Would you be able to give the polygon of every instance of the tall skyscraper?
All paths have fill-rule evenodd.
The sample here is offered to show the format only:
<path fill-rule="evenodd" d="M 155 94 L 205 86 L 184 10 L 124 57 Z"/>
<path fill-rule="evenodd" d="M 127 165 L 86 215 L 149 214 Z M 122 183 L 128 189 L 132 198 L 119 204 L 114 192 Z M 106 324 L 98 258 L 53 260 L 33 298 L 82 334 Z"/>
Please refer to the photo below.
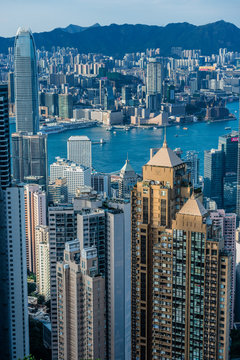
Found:
<path fill-rule="evenodd" d="M 78 239 L 65 244 L 64 260 L 57 263 L 57 273 L 58 321 L 59 326 L 58 337 L 58 359 L 63 360 L 67 359 L 71 360 L 82 359 L 106 359 L 105 328 L 105 281 L 103 277 L 98 274 L 98 265 L 97 250 L 93 247 L 80 250 L 80 245 Z"/>
<path fill-rule="evenodd" d="M 231 255 L 225 252 L 220 228 L 211 224 L 207 211 L 194 195 L 190 196 L 191 189 L 189 185 L 190 179 L 185 163 L 170 149 L 165 140 L 163 146 L 143 168 L 143 181 L 136 184 L 132 193 L 132 359 L 197 359 L 201 360 L 214 359 L 228 359 L 229 337 L 229 319 L 231 280 Z"/>
<path fill-rule="evenodd" d="M 185 161 L 187 165 L 187 168 L 190 173 L 191 179 L 191 183 L 195 185 L 194 186 L 199 184 L 199 157 L 197 152 L 195 151 L 187 151 L 186 154 Z"/>
<path fill-rule="evenodd" d="M 160 110 L 161 101 L 162 87 L 163 78 L 162 77 L 162 67 L 161 63 L 154 58 L 150 60 L 147 66 L 147 108 L 148 108 L 152 111 Z"/>
<path fill-rule="evenodd" d="M 11 180 L 11 176 L 10 153 L 10 148 L 9 127 L 8 104 L 8 86 L 5 84 L 0 84 L 0 129 L 1 127 L 0 136 L 0 160 L 1 158 L 0 165 L 0 186 L 3 190 L 10 185 Z"/>
<path fill-rule="evenodd" d="M 224 249 L 230 252 L 232 256 L 231 271 L 231 295 L 230 304 L 231 302 L 230 311 L 230 323 L 231 329 L 233 328 L 234 316 L 235 291 L 236 273 L 236 214 L 232 213 L 227 213 L 222 209 L 210 212 L 210 217 L 215 225 L 220 226 L 222 234 L 224 241 Z"/>
<path fill-rule="evenodd" d="M 25 236 L 25 222 L 24 199 L 24 187 L 10 187 L 6 189 L 7 228 L 8 254 L 9 270 L 9 300 L 10 306 L 9 317 L 10 355 L 8 359 L 18 360 L 19 358 L 23 359 L 25 355 L 29 355 L 29 335 L 28 312 L 27 287 L 26 245 Z"/>
<path fill-rule="evenodd" d="M 73 104 L 72 95 L 70 94 L 60 94 L 58 95 L 58 99 L 59 117 L 60 117 L 64 119 L 71 119 L 73 116 Z"/>
<path fill-rule="evenodd" d="M 37 69 L 35 45 L 33 36 L 30 30 L 26 30 L 22 28 L 19 28 L 16 35 L 14 49 L 14 66 L 15 88 L 16 125 L 16 132 L 26 132 L 32 134 L 36 134 L 39 129 L 39 120 L 38 97 L 38 84 Z"/>
<path fill-rule="evenodd" d="M 12 158 L 13 174 L 13 178 L 17 183 L 22 182 L 26 183 L 31 182 L 37 183 L 46 187 L 48 181 L 47 156 L 47 135 L 43 134 L 29 135 L 21 133 L 12 133 Z"/>
<path fill-rule="evenodd" d="M 73 205 L 68 205 L 58 206 L 52 206 L 48 208 L 49 224 L 49 232 L 50 254 L 50 275 L 51 297 L 51 328 L 52 330 L 51 335 L 52 339 L 51 343 L 52 349 L 52 360 L 58 360 L 58 332 L 57 309 L 57 268 L 56 266 L 58 261 L 63 261 L 63 255 L 65 247 L 65 243 L 72 240 L 76 239 L 77 232 L 76 219 L 76 214 L 73 208 Z"/>
<path fill-rule="evenodd" d="M 10 184 L 11 175 L 10 156 L 9 123 L 8 110 L 8 88 L 6 84 L 0 84 L 0 126 L 1 130 L 0 135 L 0 156 L 1 160 L 0 171 L 0 244 L 1 251 L 0 252 L 0 291 L 1 295 L 0 300 L 0 311 L 1 315 L 0 328 L 0 345 L 2 358 L 7 360 L 10 356 L 10 337 L 9 330 L 10 326 L 9 309 L 9 274 L 8 270 L 9 266 L 8 257 L 7 224 L 7 215 L 5 197 L 5 190 Z"/>
<path fill-rule="evenodd" d="M 38 247 L 35 242 L 35 230 L 36 226 L 41 225 L 47 225 L 47 210 L 46 208 L 47 204 L 46 193 L 41 191 L 39 185 L 34 184 L 30 184 L 25 186 L 25 191 L 24 189 L 25 197 L 25 210 L 26 232 L 26 240 L 27 262 L 27 267 L 30 272 L 36 273 L 37 266 L 36 264 L 38 260 L 37 251 L 38 253 Z"/>
<path fill-rule="evenodd" d="M 0 169 L 0 245 L 1 249 L 0 254 L 0 310 L 1 314 L 0 329 L 0 339 L 1 359 L 5 360 L 22 358 L 29 353 L 28 315 L 27 302 L 27 282 L 25 236 L 24 201 L 23 194 L 23 188 L 19 187 L 11 187 L 10 145 L 9 132 L 8 103 L 8 89 L 6 85 L 0 84 L 0 125 L 1 129 L 0 136 L 0 158 L 1 160 Z"/>
<path fill-rule="evenodd" d="M 67 159 L 73 161 L 79 165 L 83 165 L 87 167 L 92 168 L 92 144 L 90 139 L 86 136 L 72 136 L 68 139 L 67 146 Z"/>
<path fill-rule="evenodd" d="M 237 197 L 236 208 L 237 220 L 239 223 L 240 219 L 240 141 L 238 141 L 238 151 L 237 168 Z M 239 117 L 238 132 L 238 136 L 240 140 L 240 110 L 239 113 Z M 239 111 L 240 109 L 240 98 L 239 100 Z"/>
<path fill-rule="evenodd" d="M 213 149 L 208 151 L 204 151 L 204 196 L 208 197 L 215 201 L 218 207 L 222 209 L 223 203 L 223 188 L 224 166 L 224 152 L 221 150 Z"/>

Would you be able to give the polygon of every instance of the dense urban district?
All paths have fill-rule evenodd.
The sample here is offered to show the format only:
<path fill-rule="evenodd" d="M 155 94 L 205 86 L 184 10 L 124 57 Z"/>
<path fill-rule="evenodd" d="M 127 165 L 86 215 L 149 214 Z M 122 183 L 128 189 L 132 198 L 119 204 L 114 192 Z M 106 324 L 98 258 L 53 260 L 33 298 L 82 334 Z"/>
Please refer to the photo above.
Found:
<path fill-rule="evenodd" d="M 232 131 L 232 127 L 238 128 L 237 110 L 229 112 L 229 103 L 238 101 L 240 94 L 240 53 L 223 48 L 210 55 L 198 49 L 185 49 L 177 45 L 170 47 L 171 56 L 162 56 L 160 48 L 152 48 L 119 56 L 96 53 L 83 53 L 78 48 L 57 46 L 36 48 L 33 35 L 30 30 L 19 28 L 13 44 L 0 55 L 0 311 L 0 360 L 16 359 L 69 360 L 91 359 L 126 360 L 175 359 L 197 360 L 240 359 L 240 159 L 239 131 Z M 157 148 L 151 148 L 147 162 L 142 164 L 142 173 L 134 171 L 133 160 L 127 156 L 120 170 L 110 174 L 92 164 L 92 145 L 104 146 L 104 139 L 93 140 L 78 130 L 101 126 L 106 133 L 129 132 L 139 129 L 163 130 L 164 135 Z M 204 172 L 199 172 L 199 153 L 191 148 L 184 152 L 180 149 L 185 137 L 179 138 L 179 147 L 172 149 L 168 146 L 168 126 L 181 127 L 188 137 L 188 127 L 202 123 L 211 124 L 218 122 L 226 122 L 223 133 L 219 138 L 217 148 L 204 148 Z M 66 142 L 67 157 L 58 156 L 49 164 L 48 141 L 50 136 L 71 130 L 71 135 Z M 61 142 L 56 142 L 55 153 L 61 153 Z M 104 161 L 104 147 L 101 153 Z M 141 144 L 141 132 L 138 139 Z"/>

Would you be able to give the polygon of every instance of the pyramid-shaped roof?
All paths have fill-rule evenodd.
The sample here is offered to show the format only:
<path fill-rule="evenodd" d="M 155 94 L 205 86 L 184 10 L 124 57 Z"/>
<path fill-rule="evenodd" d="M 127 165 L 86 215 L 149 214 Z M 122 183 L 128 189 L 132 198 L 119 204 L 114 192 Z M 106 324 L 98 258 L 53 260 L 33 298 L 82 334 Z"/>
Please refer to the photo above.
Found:
<path fill-rule="evenodd" d="M 208 212 L 204 207 L 201 202 L 197 199 L 196 199 L 194 195 L 192 195 L 183 206 L 179 212 L 179 214 L 189 215 L 196 216 L 201 216 L 201 217 L 207 214 Z"/>
<path fill-rule="evenodd" d="M 121 174 L 123 171 L 124 173 L 127 172 L 135 172 L 131 165 L 130 164 L 129 160 L 127 159 L 124 165 L 121 170 Z"/>
<path fill-rule="evenodd" d="M 147 164 L 147 165 L 164 167 L 174 167 L 179 165 L 183 163 L 183 162 L 174 152 L 174 151 L 169 148 L 165 139 L 162 147 L 149 161 Z"/>

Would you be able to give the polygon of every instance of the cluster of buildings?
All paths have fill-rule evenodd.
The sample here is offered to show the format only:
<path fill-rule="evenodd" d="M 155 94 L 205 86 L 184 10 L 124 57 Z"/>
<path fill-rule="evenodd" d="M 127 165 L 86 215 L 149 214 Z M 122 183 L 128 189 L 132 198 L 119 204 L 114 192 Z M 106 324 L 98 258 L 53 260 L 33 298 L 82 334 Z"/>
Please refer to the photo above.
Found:
<path fill-rule="evenodd" d="M 74 112 L 80 118 L 96 112 L 103 118 L 104 114 L 128 116 L 135 125 L 150 124 L 165 125 L 186 115 L 186 108 L 192 100 L 187 94 L 188 90 L 204 101 L 213 94 L 205 85 L 224 80 L 230 65 L 238 56 L 223 50 L 213 58 L 201 56 L 200 51 L 187 51 L 177 48 L 172 49 L 175 58 L 165 59 L 159 57 L 159 49 L 140 54 L 127 54 L 122 61 L 100 55 L 79 55 L 75 49 L 53 49 L 51 53 L 36 50 L 31 32 L 20 28 L 15 39 L 14 58 L 14 75 L 8 74 L 9 84 L 0 83 L 0 294 L 0 309 L 1 313 L 0 334 L 1 359 L 22 359 L 29 354 L 27 272 L 36 274 L 37 293 L 43 295 L 46 302 L 51 300 L 51 348 L 53 360 L 108 359 L 162 359 L 229 359 L 230 331 L 239 319 L 239 272 L 237 247 L 240 231 L 236 229 L 240 214 L 238 133 L 219 137 L 218 149 L 205 150 L 203 182 L 199 176 L 199 160 L 197 152 L 189 151 L 184 158 L 180 149 L 173 150 L 168 147 L 166 135 L 161 149 L 151 149 L 149 161 L 143 166 L 142 176 L 137 175 L 128 158 L 113 184 L 110 175 L 93 170 L 91 140 L 85 136 L 71 136 L 67 142 L 67 159 L 57 157 L 48 174 L 47 148 L 47 135 L 38 130 L 43 111 L 53 117 L 71 118 Z M 9 107 L 16 112 L 16 132 L 11 135 L 12 144 L 10 153 Z M 196 77 L 186 78 L 186 71 L 216 61 L 217 67 L 196 71 Z M 141 80 L 119 88 L 124 75 L 138 76 Z M 114 68 L 119 75 L 109 80 L 105 70 Z M 9 102 L 14 84 L 15 111 Z M 177 95 L 175 82 L 184 89 L 185 96 L 180 90 Z M 8 58 L 14 57 L 10 50 Z M 38 71 L 40 90 L 38 94 Z M 119 90 L 123 96 L 118 99 Z"/>

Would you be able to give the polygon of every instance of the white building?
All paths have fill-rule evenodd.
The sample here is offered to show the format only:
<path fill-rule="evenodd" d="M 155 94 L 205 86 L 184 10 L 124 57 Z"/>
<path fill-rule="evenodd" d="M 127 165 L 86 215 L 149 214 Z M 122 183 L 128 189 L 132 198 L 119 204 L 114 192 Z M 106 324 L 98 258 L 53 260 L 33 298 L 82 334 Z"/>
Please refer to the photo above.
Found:
<path fill-rule="evenodd" d="M 29 355 L 29 336 L 28 313 L 27 282 L 26 248 L 25 233 L 25 220 L 24 197 L 24 191 L 23 187 L 11 187 L 6 189 L 7 222 L 8 255 L 9 269 L 9 291 L 10 313 L 9 312 L 10 324 L 10 359 L 14 360 Z"/>
<path fill-rule="evenodd" d="M 67 181 L 68 197 L 68 202 L 72 202 L 72 199 L 75 197 L 76 191 L 78 187 L 86 185 L 87 186 L 91 186 L 91 172 L 90 168 L 83 166 L 79 166 L 75 164 L 72 164 L 72 165 L 65 168 L 63 174 Z"/>
<path fill-rule="evenodd" d="M 35 229 L 35 237 L 37 252 L 36 250 L 37 256 L 36 279 L 38 291 L 40 294 L 44 296 L 46 301 L 50 299 L 50 259 L 49 236 L 49 231 L 48 226 L 38 225 Z"/>
<path fill-rule="evenodd" d="M 83 165 L 87 167 L 92 168 L 92 151 L 91 147 L 92 144 L 90 139 L 86 136 L 72 136 L 68 139 L 67 146 L 67 156 L 68 160 L 72 161 L 80 165 Z"/>

